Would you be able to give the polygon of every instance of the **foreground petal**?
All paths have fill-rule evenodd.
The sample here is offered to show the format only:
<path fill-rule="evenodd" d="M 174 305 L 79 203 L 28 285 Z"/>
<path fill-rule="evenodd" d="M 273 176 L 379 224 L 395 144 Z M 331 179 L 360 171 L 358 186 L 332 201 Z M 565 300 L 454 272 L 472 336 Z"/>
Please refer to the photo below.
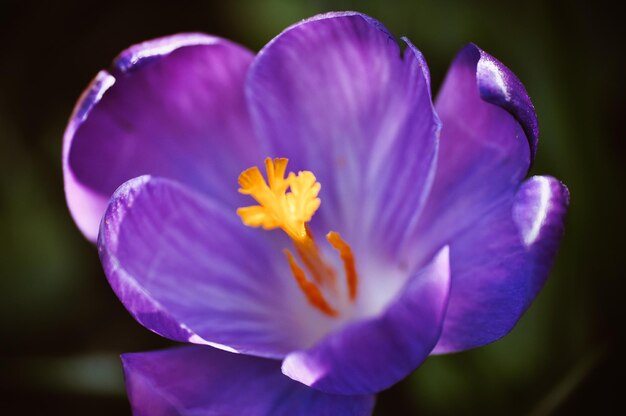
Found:
<path fill-rule="evenodd" d="M 222 39 L 200 34 L 181 34 L 154 40 L 133 46 L 119 56 L 110 71 L 101 71 L 80 99 L 69 122 L 64 137 L 63 164 L 66 196 L 70 210 L 78 226 L 88 239 L 95 241 L 99 223 L 111 194 L 126 180 L 145 174 L 153 174 L 175 178 L 225 201 L 235 201 L 238 196 L 229 194 L 232 182 L 242 170 L 258 159 L 256 142 L 251 128 L 243 92 L 244 79 L 253 56 L 248 50 Z"/>
<path fill-rule="evenodd" d="M 524 182 L 513 199 L 503 202 L 474 226 L 457 236 L 451 247 L 451 262 L 452 284 L 446 319 L 441 337 L 434 352 L 443 353 L 465 350 L 495 341 L 508 333 L 531 303 L 543 285 L 554 260 L 564 228 L 564 220 L 570 195 L 564 185 L 554 178 L 537 176 Z"/>
<path fill-rule="evenodd" d="M 371 414 L 374 404 L 374 396 L 342 396 L 326 394 L 306 387 L 285 377 L 280 371 L 280 362 L 228 353 L 208 347 L 197 346 L 143 353 L 130 353 L 122 356 L 128 394 L 134 416 L 237 415 L 257 416 L 330 415 L 362 416 Z"/>
<path fill-rule="evenodd" d="M 105 272 L 113 289 L 131 314 L 143 325 L 161 335 L 175 340 L 213 345 L 219 348 L 280 359 L 294 349 L 310 345 L 317 337 L 316 330 L 324 331 L 332 320 L 309 306 L 290 273 L 281 249 L 287 245 L 280 233 L 269 235 L 242 225 L 234 212 L 171 180 L 159 178 L 141 177 L 128 182 L 114 194 L 103 219 L 99 242 L 99 250 Z"/>
<path fill-rule="evenodd" d="M 358 253 L 360 244 L 375 245 L 375 255 L 388 257 L 394 254 L 397 242 L 414 224 L 429 189 L 437 153 L 437 140 L 440 124 L 432 106 L 428 70 L 421 53 L 410 44 L 403 56 L 398 44 L 381 24 L 368 16 L 352 12 L 320 15 L 290 27 L 268 44 L 260 53 L 251 67 L 247 90 L 252 116 L 269 155 L 289 158 L 292 170 L 312 170 L 322 185 L 322 205 L 312 224 L 313 230 L 324 234 L 332 229 L 342 233 Z"/>
<path fill-rule="evenodd" d="M 312 387 L 331 393 L 348 394 L 363 394 L 381 391 L 400 381 L 421 364 L 431 351 L 439 338 L 447 304 L 449 289 L 449 269 L 448 248 L 444 248 L 437 255 L 431 264 L 410 279 L 401 295 L 378 317 L 354 323 L 329 336 L 309 350 L 295 352 L 287 356 L 283 363 L 283 372 L 290 377 Z"/>

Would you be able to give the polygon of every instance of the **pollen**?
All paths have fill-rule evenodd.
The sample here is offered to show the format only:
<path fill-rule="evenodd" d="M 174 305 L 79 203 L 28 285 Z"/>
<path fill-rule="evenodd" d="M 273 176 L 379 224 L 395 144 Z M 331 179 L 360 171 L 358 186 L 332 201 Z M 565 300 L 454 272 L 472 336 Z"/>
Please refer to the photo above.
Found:
<path fill-rule="evenodd" d="M 322 200 L 318 197 L 321 187 L 314 174 L 309 171 L 301 171 L 296 174 L 292 172 L 285 176 L 288 160 L 284 158 L 265 158 L 267 181 L 257 167 L 247 169 L 241 173 L 238 179 L 240 187 L 239 192 L 252 197 L 259 204 L 240 208 L 236 211 L 244 224 L 251 227 L 260 227 L 266 230 L 281 229 L 292 239 L 295 250 L 303 267 L 299 265 L 295 257 L 288 249 L 284 250 L 291 273 L 304 297 L 310 305 L 328 317 L 335 317 L 339 315 L 340 306 L 343 302 L 337 279 L 337 272 L 326 260 L 322 250 L 318 246 L 307 224 L 320 206 Z M 327 234 L 327 239 L 331 247 L 337 251 L 344 267 L 346 297 L 349 302 L 354 302 L 357 296 L 358 278 L 355 259 L 352 250 L 347 242 L 343 240 L 337 232 L 332 231 Z"/>
<path fill-rule="evenodd" d="M 266 182 L 258 167 L 252 167 L 241 173 L 239 177 L 240 193 L 249 195 L 257 201 L 259 205 L 238 208 L 237 212 L 244 224 L 253 227 L 261 227 L 267 230 L 279 228 L 286 232 L 294 240 L 305 240 L 307 236 L 306 224 L 313 216 L 319 207 L 321 202 L 318 196 L 321 186 L 311 171 L 301 171 L 297 174 L 291 173 L 285 178 L 286 167 L 288 162 L 286 158 L 265 159 L 267 178 Z"/>

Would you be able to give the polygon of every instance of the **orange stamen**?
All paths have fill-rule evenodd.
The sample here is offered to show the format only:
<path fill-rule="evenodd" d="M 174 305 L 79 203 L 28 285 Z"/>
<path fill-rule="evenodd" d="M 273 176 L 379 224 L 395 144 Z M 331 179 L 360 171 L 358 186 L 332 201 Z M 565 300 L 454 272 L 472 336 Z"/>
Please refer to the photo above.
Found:
<path fill-rule="evenodd" d="M 323 284 L 325 280 L 323 272 L 320 268 L 321 259 L 316 255 L 317 247 L 312 248 L 310 244 L 294 243 L 294 245 L 299 256 L 307 270 L 309 271 L 312 276 L 314 281 L 318 284 Z M 312 250 L 315 250 L 315 253 L 311 253 Z"/>
<path fill-rule="evenodd" d="M 309 238 L 301 241 L 294 241 L 294 246 L 304 265 L 311 274 L 316 283 L 322 285 L 334 288 L 336 284 L 336 277 L 335 270 L 325 262 L 313 237 L 308 227 L 306 227 L 306 231 Z"/>
<path fill-rule="evenodd" d="M 333 317 L 337 317 L 337 311 L 330 306 L 323 296 L 319 288 L 313 283 L 307 280 L 306 276 L 303 270 L 299 267 L 290 251 L 285 248 L 284 252 L 286 255 L 293 275 L 300 288 L 305 295 L 309 303 L 316 308 L 327 315 Z"/>
<path fill-rule="evenodd" d="M 358 277 L 354 260 L 354 256 L 350 247 L 340 236 L 337 232 L 332 231 L 327 234 L 327 239 L 333 248 L 334 248 L 338 251 L 343 262 L 345 271 L 349 296 L 352 301 L 356 298 L 358 283 Z"/>

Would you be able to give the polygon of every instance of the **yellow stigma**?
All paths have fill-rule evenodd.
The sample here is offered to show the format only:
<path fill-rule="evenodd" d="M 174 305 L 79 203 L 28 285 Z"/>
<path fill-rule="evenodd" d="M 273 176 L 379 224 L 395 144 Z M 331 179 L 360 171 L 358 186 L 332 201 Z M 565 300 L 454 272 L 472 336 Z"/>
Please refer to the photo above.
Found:
<path fill-rule="evenodd" d="M 261 227 L 267 230 L 278 228 L 283 229 L 294 241 L 301 241 L 307 239 L 306 223 L 310 220 L 321 204 L 318 196 L 321 186 L 317 181 L 313 173 L 309 171 L 300 171 L 297 175 L 291 172 L 285 179 L 285 173 L 288 160 L 284 158 L 266 158 L 265 162 L 268 182 L 266 182 L 258 168 L 254 167 L 248 169 L 241 173 L 238 180 L 240 187 L 239 192 L 254 198 L 260 205 L 239 208 L 237 212 L 245 225 L 253 227 Z"/>

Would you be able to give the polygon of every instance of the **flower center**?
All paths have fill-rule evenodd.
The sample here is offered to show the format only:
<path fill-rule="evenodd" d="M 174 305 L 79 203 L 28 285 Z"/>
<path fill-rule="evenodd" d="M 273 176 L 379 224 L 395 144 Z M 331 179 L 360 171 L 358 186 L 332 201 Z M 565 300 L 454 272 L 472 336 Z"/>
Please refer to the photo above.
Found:
<path fill-rule="evenodd" d="M 292 252 L 286 249 L 284 251 L 294 278 L 310 304 L 326 315 L 334 317 L 338 315 L 338 309 L 327 300 L 332 296 L 336 302 L 340 292 L 337 285 L 336 271 L 325 260 L 307 224 L 320 206 L 321 201 L 318 197 L 321 185 L 311 171 L 300 171 L 297 175 L 291 172 L 285 177 L 288 158 L 265 158 L 267 177 L 267 183 L 257 166 L 242 172 L 239 177 L 240 193 L 249 195 L 257 201 L 259 205 L 238 208 L 237 212 L 245 225 L 252 227 L 261 227 L 266 230 L 280 228 L 292 239 L 295 250 L 303 266 L 299 265 Z M 329 243 L 339 254 L 344 267 L 345 281 L 349 300 L 353 302 L 357 296 L 358 278 L 354 257 L 350 247 L 337 232 L 331 231 L 326 236 Z"/>

